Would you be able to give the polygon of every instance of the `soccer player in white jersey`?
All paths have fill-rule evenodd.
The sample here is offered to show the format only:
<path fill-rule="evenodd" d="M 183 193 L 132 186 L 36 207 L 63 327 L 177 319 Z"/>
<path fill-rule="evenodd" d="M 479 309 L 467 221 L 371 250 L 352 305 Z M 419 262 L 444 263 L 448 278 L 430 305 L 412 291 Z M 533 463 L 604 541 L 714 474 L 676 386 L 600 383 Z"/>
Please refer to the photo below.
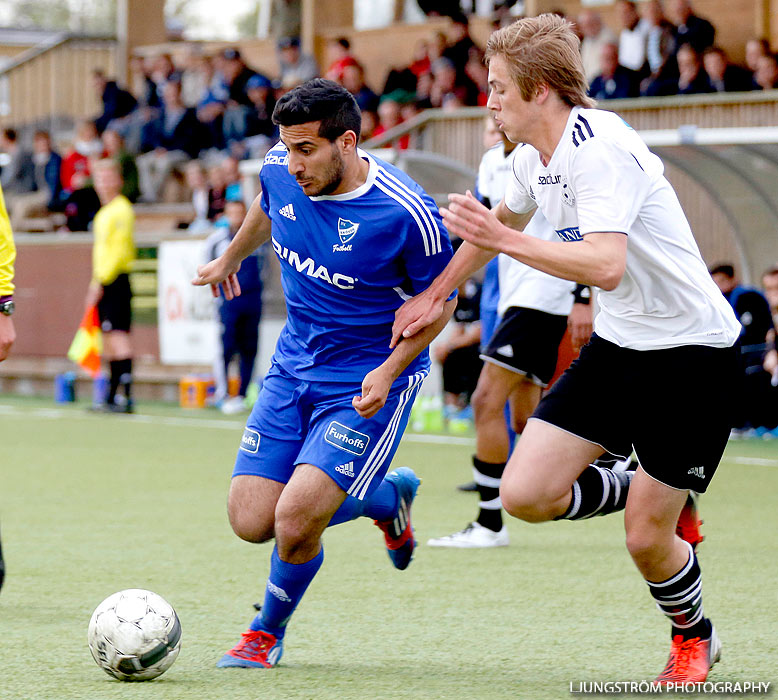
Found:
<path fill-rule="evenodd" d="M 573 297 L 578 287 L 575 283 L 546 274 L 501 253 L 498 257 L 499 281 L 498 326 L 490 338 L 484 338 L 482 357 L 484 363 L 472 401 L 476 433 L 476 449 L 473 458 L 473 476 L 480 498 L 477 518 L 463 529 L 450 535 L 429 539 L 428 546 L 451 548 L 481 548 L 507 546 L 510 538 L 503 522 L 499 488 L 510 450 L 510 439 L 504 412 L 506 401 L 510 406 L 510 424 L 517 437 L 521 434 L 555 372 L 560 344 L 565 332 L 574 301 L 589 302 L 588 297 Z M 486 152 L 480 162 L 475 196 L 488 208 L 502 201 L 512 170 L 516 146 L 503 135 L 500 142 Z M 577 309 L 574 330 L 577 344 L 585 344 L 591 332 L 591 312 L 589 305 Z M 546 240 L 555 239 L 556 233 L 540 212 L 536 212 L 526 231 Z M 583 338 L 582 327 L 589 330 Z"/>
<path fill-rule="evenodd" d="M 626 545 L 655 600 L 672 624 L 671 656 L 659 679 L 663 682 L 703 681 L 720 655 L 720 640 L 703 610 L 700 570 L 692 546 L 676 536 L 676 523 L 690 490 L 705 491 L 718 465 L 729 434 L 731 418 L 724 407 L 732 405 L 736 375 L 735 343 L 741 330 L 733 312 L 709 276 L 675 192 L 664 177 L 662 163 L 624 121 L 614 113 L 592 109 L 580 61 L 579 42 L 566 20 L 546 14 L 521 20 L 492 34 L 487 45 L 490 93 L 488 106 L 508 137 L 521 145 L 514 160 L 514 175 L 503 201 L 491 212 L 470 195 L 450 195 L 450 208 L 442 213 L 449 230 L 469 242 L 424 294 L 409 302 L 398 312 L 394 337 L 409 337 L 436 318 L 449 291 L 499 250 L 549 274 L 599 287 L 599 310 L 594 323 L 595 334 L 578 359 L 541 401 L 509 460 L 499 493 L 507 512 L 528 522 L 583 518 L 625 508 Z M 640 464 L 627 489 L 612 471 L 589 466 L 603 450 L 626 457 L 633 446 Z M 559 241 L 540 240 L 523 232 L 537 206 L 558 233 Z M 668 430 L 679 435 L 668 447 Z"/>
<path fill-rule="evenodd" d="M 194 284 L 221 286 L 227 300 L 240 292 L 236 274 L 243 259 L 269 238 L 280 261 L 288 317 L 261 390 L 242 437 L 230 487 L 228 508 L 231 525 L 238 536 L 253 543 L 276 539 L 262 608 L 239 643 L 219 660 L 218 667 L 273 667 L 280 659 L 286 624 L 324 559 L 320 539 L 326 527 L 367 515 L 383 530 L 389 558 L 398 570 L 409 566 L 415 544 L 409 511 L 420 481 L 407 466 L 385 474 L 405 428 L 414 398 L 429 368 L 428 343 L 447 323 L 456 302 L 451 296 L 439 321 L 417 336 L 390 349 L 393 315 L 405 299 L 424 290 L 452 258 L 451 243 L 432 199 L 406 174 L 358 149 L 361 115 L 352 94 L 332 81 L 315 79 L 285 94 L 274 108 L 273 121 L 280 126 L 280 142 L 266 154 L 260 176 L 262 188 L 234 239 L 220 257 L 199 269 Z"/>

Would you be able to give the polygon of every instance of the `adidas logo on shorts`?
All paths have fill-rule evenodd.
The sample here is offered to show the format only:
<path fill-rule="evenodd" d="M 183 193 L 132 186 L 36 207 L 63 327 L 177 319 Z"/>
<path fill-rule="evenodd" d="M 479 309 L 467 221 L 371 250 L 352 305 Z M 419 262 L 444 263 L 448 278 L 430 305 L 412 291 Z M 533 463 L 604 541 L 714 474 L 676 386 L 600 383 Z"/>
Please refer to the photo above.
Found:
<path fill-rule="evenodd" d="M 353 479 L 354 475 L 353 466 L 353 461 L 346 463 L 335 467 L 335 470 L 344 475 Z"/>
<path fill-rule="evenodd" d="M 279 213 L 283 216 L 291 220 L 296 221 L 296 216 L 293 209 L 293 205 L 290 203 L 279 209 Z"/>

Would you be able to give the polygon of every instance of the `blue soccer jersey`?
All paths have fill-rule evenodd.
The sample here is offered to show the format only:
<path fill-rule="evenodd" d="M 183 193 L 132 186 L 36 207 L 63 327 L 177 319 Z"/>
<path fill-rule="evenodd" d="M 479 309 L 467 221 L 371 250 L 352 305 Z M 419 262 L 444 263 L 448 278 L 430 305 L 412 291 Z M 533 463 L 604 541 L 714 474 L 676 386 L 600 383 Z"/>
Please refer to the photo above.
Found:
<path fill-rule="evenodd" d="M 351 193 L 307 197 L 288 169 L 287 148 L 280 142 L 267 153 L 260 175 L 262 189 L 261 206 L 272 222 L 272 244 L 281 264 L 281 277 L 287 308 L 287 320 L 272 359 L 292 375 L 302 380 L 361 382 L 365 374 L 382 363 L 391 353 L 389 346 L 395 310 L 408 298 L 425 290 L 452 258 L 452 247 L 436 205 L 417 183 L 395 167 L 360 150 L 360 156 L 370 164 L 366 182 Z M 425 349 L 404 371 L 404 377 L 429 368 L 429 355 Z"/>

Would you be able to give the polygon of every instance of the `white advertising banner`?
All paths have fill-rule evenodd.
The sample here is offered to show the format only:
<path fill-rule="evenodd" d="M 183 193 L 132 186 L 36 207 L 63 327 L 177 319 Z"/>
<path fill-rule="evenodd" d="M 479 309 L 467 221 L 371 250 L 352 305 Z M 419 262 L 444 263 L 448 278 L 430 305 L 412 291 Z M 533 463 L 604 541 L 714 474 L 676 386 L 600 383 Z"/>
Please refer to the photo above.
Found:
<path fill-rule="evenodd" d="M 196 276 L 197 267 L 204 262 L 204 240 L 199 240 L 163 241 L 158 248 L 158 319 L 161 360 L 163 364 L 211 364 L 220 351 L 219 331 L 214 300 L 209 287 L 195 287 L 190 282 Z"/>

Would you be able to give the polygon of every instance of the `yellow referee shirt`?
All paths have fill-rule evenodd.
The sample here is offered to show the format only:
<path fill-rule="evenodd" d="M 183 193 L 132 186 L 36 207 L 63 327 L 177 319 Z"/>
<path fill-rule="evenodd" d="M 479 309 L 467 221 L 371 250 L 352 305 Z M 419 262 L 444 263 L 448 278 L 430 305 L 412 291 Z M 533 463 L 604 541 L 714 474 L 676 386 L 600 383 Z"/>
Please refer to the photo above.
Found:
<path fill-rule="evenodd" d="M 7 213 L 1 187 L 0 190 L 0 297 L 12 295 L 14 288 L 13 280 L 14 272 L 14 263 L 16 255 L 16 251 L 13 239 L 9 218 Z"/>
<path fill-rule="evenodd" d="M 137 257 L 133 236 L 135 218 L 131 203 L 122 195 L 117 195 L 112 201 L 100 208 L 93 221 L 94 238 L 93 255 L 93 279 L 105 286 L 109 285 L 121 274 L 130 272 L 132 261 Z"/>

